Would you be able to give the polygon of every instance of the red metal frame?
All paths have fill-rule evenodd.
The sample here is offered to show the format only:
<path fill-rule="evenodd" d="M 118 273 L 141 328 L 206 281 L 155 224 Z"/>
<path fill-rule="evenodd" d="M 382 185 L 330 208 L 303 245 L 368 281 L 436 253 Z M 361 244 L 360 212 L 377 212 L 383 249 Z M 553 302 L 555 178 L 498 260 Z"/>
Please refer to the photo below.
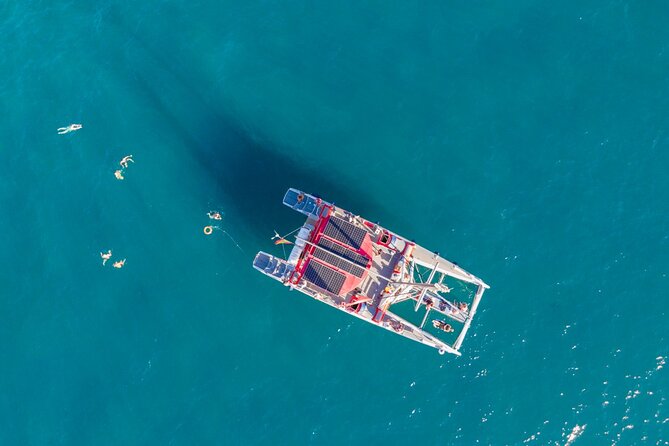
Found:
<path fill-rule="evenodd" d="M 312 257 L 311 256 L 315 248 L 313 245 L 307 245 L 304 250 L 302 255 L 298 261 L 295 269 L 291 275 L 289 282 L 295 284 L 299 283 L 304 273 L 308 262 Z M 331 214 L 332 208 L 330 205 L 325 205 L 321 211 L 319 219 L 309 240 L 312 244 L 315 237 L 323 231 L 325 226 L 329 220 Z M 294 277 L 298 274 L 297 278 Z"/>
<path fill-rule="evenodd" d="M 367 233 L 360 249 L 356 250 L 352 247 L 332 238 L 327 236 L 323 232 L 331 217 L 332 213 L 332 207 L 326 204 L 321 211 L 320 216 L 310 237 L 309 243 L 305 248 L 296 265 L 295 269 L 289 278 L 289 282 L 293 284 L 297 284 L 301 281 L 307 266 L 311 261 L 315 261 L 345 275 L 346 280 L 339 295 L 345 294 L 359 285 L 366 277 L 367 272 L 371 267 L 372 258 L 370 253 L 363 249 L 363 245 L 369 247 L 373 242 Z M 368 260 L 363 277 L 359 278 L 328 263 L 320 260 L 313 257 L 313 253 L 322 237 L 344 248 L 364 256 Z"/>

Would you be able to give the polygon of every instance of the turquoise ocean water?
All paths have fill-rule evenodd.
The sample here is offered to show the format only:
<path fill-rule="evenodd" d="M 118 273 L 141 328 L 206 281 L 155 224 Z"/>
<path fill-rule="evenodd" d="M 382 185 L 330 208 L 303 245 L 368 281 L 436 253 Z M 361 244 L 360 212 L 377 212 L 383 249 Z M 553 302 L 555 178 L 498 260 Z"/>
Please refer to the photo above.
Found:
<path fill-rule="evenodd" d="M 669 443 L 667 304 L 669 249 L 669 8 L 666 2 L 581 1 L 401 2 L 237 2 L 9 1 L 0 4 L 0 236 L 0 445 L 109 445 L 340 444 L 656 445 Z M 311 191 L 442 253 L 491 284 L 459 358 L 444 355 L 351 318 L 286 289 L 251 269 L 252 257 L 261 249 L 281 254 L 270 243 L 273 228 L 287 233 L 303 221 L 280 202 L 289 185 Z M 214 207 L 226 212 L 222 227 L 240 243 L 241 251 L 222 232 L 205 238 L 206 212 Z M 108 249 L 128 262 L 122 270 L 101 266 L 99 252 Z M 122 155 L 136 159 L 119 182 L 112 176 Z M 82 122 L 84 129 L 61 137 L 56 128 Z"/>

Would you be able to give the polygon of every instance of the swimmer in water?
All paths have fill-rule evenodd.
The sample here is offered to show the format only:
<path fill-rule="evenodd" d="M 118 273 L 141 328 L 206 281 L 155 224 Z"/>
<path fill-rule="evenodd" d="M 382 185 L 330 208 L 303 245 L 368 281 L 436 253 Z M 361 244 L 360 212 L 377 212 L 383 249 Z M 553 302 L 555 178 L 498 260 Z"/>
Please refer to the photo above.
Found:
<path fill-rule="evenodd" d="M 222 220 L 222 216 L 220 212 L 216 211 L 209 211 L 207 214 L 210 219 L 217 220 Z"/>
<path fill-rule="evenodd" d="M 81 129 L 83 126 L 80 124 L 72 124 L 66 127 L 62 127 L 57 129 L 58 134 L 64 134 Z"/>
<path fill-rule="evenodd" d="M 123 267 L 125 263 L 126 259 L 124 259 L 113 263 L 113 267 L 119 269 Z"/>
<path fill-rule="evenodd" d="M 104 266 L 109 259 L 110 259 L 112 255 L 112 251 L 110 250 L 106 253 L 101 252 L 100 254 L 102 259 L 102 265 Z"/>
<path fill-rule="evenodd" d="M 133 155 L 128 155 L 124 157 L 123 158 L 120 162 L 120 165 L 124 168 L 128 168 L 128 162 L 130 162 L 134 163 L 134 161 L 132 158 Z"/>
<path fill-rule="evenodd" d="M 124 180 L 123 173 L 123 171 L 121 170 L 116 170 L 114 173 L 115 178 L 118 180 Z"/>

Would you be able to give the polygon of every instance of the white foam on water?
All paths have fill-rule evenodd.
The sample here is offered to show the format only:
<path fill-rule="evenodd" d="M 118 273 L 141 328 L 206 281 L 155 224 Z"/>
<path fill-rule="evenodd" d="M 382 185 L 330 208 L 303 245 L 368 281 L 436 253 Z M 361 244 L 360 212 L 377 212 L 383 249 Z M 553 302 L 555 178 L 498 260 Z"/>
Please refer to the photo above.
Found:
<path fill-rule="evenodd" d="M 570 445 L 577 439 L 582 435 L 585 430 L 587 425 L 585 424 L 581 426 L 577 424 L 572 430 L 570 434 L 567 436 L 567 440 L 564 446 L 568 446 Z"/>

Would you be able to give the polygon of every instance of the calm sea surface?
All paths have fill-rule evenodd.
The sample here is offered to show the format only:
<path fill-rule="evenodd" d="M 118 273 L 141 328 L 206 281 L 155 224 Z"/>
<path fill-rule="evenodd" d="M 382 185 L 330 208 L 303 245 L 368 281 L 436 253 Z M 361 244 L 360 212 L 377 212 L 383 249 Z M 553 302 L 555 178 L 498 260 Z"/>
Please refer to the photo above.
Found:
<path fill-rule="evenodd" d="M 666 445 L 669 441 L 668 317 L 669 215 L 669 3 L 608 1 L 325 2 L 177 1 L 4 1 L 0 13 L 0 445 L 139 445 L 316 444 Z M 311 191 L 440 252 L 491 284 L 459 358 L 443 355 L 339 313 L 282 287 L 251 269 L 252 258 L 259 249 L 281 254 L 269 241 L 274 229 L 286 233 L 303 221 L 280 202 L 289 186 Z M 211 208 L 225 212 L 221 227 L 239 243 L 239 248 L 221 231 L 208 238 L 201 232 Z M 120 158 L 134 155 L 123 182 L 113 178 Z M 58 136 L 56 128 L 82 122 L 81 131 Z M 103 268 L 99 252 L 112 248 L 113 259 Z M 111 262 L 125 258 L 125 268 L 112 269 Z"/>

